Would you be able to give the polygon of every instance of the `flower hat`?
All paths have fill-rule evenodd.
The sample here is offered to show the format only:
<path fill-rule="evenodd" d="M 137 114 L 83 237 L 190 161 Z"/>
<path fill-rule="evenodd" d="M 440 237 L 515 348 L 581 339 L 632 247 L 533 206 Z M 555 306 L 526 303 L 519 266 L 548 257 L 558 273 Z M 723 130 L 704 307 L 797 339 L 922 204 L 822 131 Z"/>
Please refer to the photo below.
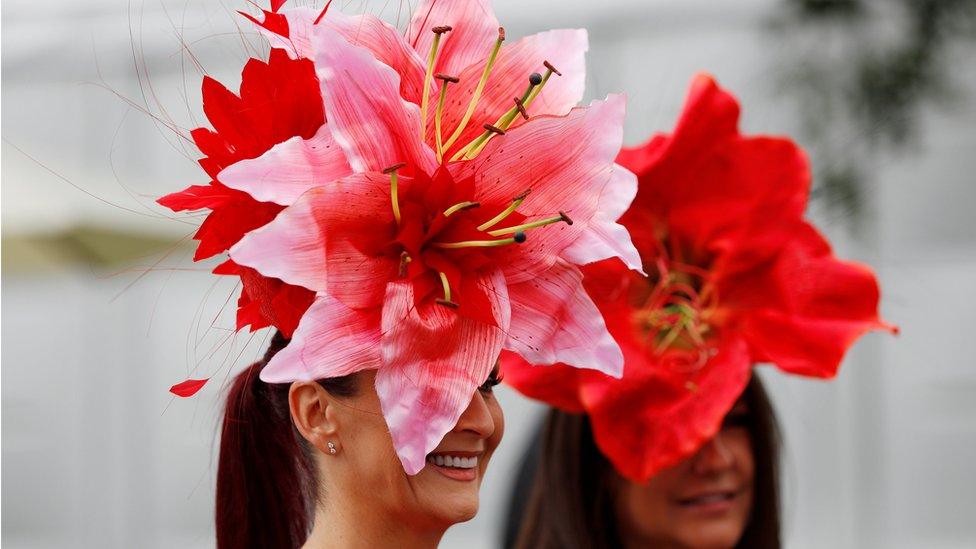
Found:
<path fill-rule="evenodd" d="M 278 1 L 256 22 L 273 49 L 268 62 L 252 61 L 245 70 L 239 98 L 208 80 L 204 85 L 204 106 L 215 130 L 196 130 L 194 137 L 207 157 L 201 162 L 214 181 L 161 199 L 167 207 L 212 210 L 200 230 L 198 258 L 227 251 L 231 259 L 217 271 L 241 276 L 244 286 L 238 310 L 238 327 L 273 325 L 292 338 L 288 346 L 276 354 L 260 374 L 267 383 L 312 380 L 376 369 L 376 392 L 405 472 L 415 475 L 424 465 L 426 456 L 452 428 L 504 348 L 536 364 L 568 364 L 620 376 L 624 357 L 582 283 L 581 265 L 613 257 L 639 271 L 641 261 L 626 230 L 616 222 L 637 193 L 636 176 L 614 162 L 622 143 L 624 98 L 615 94 L 578 108 L 583 93 L 586 34 L 584 30 L 552 30 L 508 44 L 487 0 L 427 0 L 419 3 L 405 35 L 375 17 L 304 8 L 284 10 Z M 191 381 L 173 391 L 189 394 L 202 385 Z"/>
<path fill-rule="evenodd" d="M 747 385 L 753 364 L 769 362 L 788 373 L 819 378 L 833 378 L 847 349 L 862 333 L 877 329 L 895 330 L 878 319 L 879 289 L 874 275 L 867 267 L 837 259 L 820 233 L 804 217 L 809 195 L 810 176 L 806 156 L 790 139 L 742 136 L 737 129 L 739 105 L 707 75 L 695 77 L 683 112 L 672 135 L 658 135 L 642 146 L 622 151 L 617 161 L 638 173 L 639 189 L 633 204 L 620 220 L 630 231 L 648 276 L 629 270 L 615 259 L 585 266 L 584 287 L 593 295 L 626 359 L 622 379 L 562 366 L 529 368 L 525 357 L 508 356 L 503 360 L 505 380 L 527 395 L 571 412 L 588 413 L 597 444 L 622 475 L 640 482 L 693 453 L 719 430 L 723 419 Z"/>

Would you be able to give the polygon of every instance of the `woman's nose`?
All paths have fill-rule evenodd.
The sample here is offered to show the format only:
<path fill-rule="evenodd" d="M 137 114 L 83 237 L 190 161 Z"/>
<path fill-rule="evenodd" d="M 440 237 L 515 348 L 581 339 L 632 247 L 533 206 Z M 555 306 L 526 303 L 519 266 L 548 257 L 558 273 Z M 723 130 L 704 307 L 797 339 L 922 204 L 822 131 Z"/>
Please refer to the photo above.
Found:
<path fill-rule="evenodd" d="M 695 454 L 692 468 L 695 473 L 701 475 L 706 475 L 721 471 L 734 465 L 734 456 L 723 437 L 721 432 L 710 440 Z"/>
<path fill-rule="evenodd" d="M 495 432 L 495 425 L 486 402 L 480 391 L 475 391 L 469 404 L 460 417 L 454 430 L 457 432 L 467 432 L 476 434 L 481 438 L 488 438 Z"/>

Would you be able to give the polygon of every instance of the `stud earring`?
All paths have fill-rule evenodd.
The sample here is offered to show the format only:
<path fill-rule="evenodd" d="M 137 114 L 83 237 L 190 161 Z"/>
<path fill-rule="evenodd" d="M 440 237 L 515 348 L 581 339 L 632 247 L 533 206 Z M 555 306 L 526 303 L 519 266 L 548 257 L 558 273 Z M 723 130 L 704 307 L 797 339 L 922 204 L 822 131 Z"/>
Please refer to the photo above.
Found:
<path fill-rule="evenodd" d="M 337 453 L 337 449 L 334 443 L 330 441 L 327 444 L 329 451 L 330 454 L 334 455 Z"/>

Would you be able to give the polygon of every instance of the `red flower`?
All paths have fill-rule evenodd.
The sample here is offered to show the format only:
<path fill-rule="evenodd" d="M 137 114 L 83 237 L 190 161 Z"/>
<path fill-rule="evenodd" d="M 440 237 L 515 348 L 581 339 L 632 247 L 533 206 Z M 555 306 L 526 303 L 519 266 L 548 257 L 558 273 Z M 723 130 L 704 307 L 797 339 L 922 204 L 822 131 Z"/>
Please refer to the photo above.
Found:
<path fill-rule="evenodd" d="M 636 176 L 614 162 L 622 141 L 624 98 L 618 95 L 577 108 L 583 90 L 586 31 L 549 31 L 507 44 L 487 1 L 447 2 L 428 0 L 419 3 L 407 38 L 375 17 L 330 12 L 323 17 L 308 9 L 287 10 L 288 40 L 267 29 L 263 33 L 296 56 L 314 60 L 329 119 L 312 138 L 289 138 L 255 159 L 240 162 L 220 172 L 218 180 L 255 198 L 288 206 L 269 224 L 249 233 L 229 251 L 234 262 L 317 292 L 288 346 L 276 354 L 260 375 L 265 382 L 312 380 L 376 368 L 376 390 L 397 452 L 408 475 L 425 467 L 425 457 L 453 426 L 504 347 L 540 364 L 560 362 L 618 374 L 623 357 L 581 282 L 580 265 L 615 256 L 640 269 L 640 259 L 619 219 L 636 193 Z"/>
<path fill-rule="evenodd" d="M 879 289 L 869 268 L 835 259 L 827 242 L 805 218 L 810 179 L 806 157 L 792 141 L 779 138 L 742 136 L 737 131 L 738 103 L 708 76 L 698 76 L 693 83 L 686 106 L 673 135 L 658 135 L 641 147 L 622 151 L 617 161 L 639 175 L 639 193 L 620 221 L 630 230 L 649 276 L 645 277 L 612 260 L 584 267 L 584 285 L 595 300 L 625 356 L 624 376 L 618 380 L 590 371 L 557 365 L 558 371 L 530 366 L 516 357 L 505 357 L 505 379 L 525 394 L 571 412 L 588 412 L 598 445 L 624 476 L 640 482 L 689 455 L 718 431 L 723 418 L 747 384 L 753 363 L 770 362 L 789 373 L 822 378 L 833 377 L 847 349 L 861 334 L 874 329 L 895 330 L 878 319 Z"/>
<path fill-rule="evenodd" d="M 193 238 L 200 242 L 193 260 L 202 260 L 227 251 L 247 233 L 270 222 L 285 206 L 273 203 L 258 201 L 247 193 L 227 187 L 216 180 L 218 172 L 240 161 L 259 157 L 277 144 L 294 137 L 311 138 L 325 122 L 322 98 L 312 62 L 308 60 L 293 60 L 281 49 L 272 49 L 268 62 L 250 59 L 243 70 L 240 94 L 236 95 L 211 78 L 205 77 L 203 83 L 203 110 L 214 129 L 198 128 L 190 134 L 203 155 L 200 164 L 212 180 L 208 185 L 193 185 L 182 191 L 160 198 L 158 203 L 175 211 L 210 209 L 209 213 Z M 238 329 L 249 324 L 252 330 L 273 324 L 290 338 L 301 315 L 314 298 L 312 292 L 277 280 L 256 275 L 256 270 L 239 268 L 231 263 L 222 265 L 213 272 L 220 274 L 241 275 L 243 286 L 238 311 Z"/>

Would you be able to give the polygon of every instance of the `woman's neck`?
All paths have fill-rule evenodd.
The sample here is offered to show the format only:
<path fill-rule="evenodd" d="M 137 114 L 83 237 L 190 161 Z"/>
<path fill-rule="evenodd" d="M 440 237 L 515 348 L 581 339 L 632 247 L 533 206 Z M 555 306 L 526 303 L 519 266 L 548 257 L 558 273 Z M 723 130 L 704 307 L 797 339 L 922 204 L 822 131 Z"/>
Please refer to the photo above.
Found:
<path fill-rule="evenodd" d="M 339 504 L 325 505 L 317 505 L 312 531 L 302 549 L 347 549 L 386 547 L 396 547 L 404 549 L 431 549 L 437 547 L 445 531 L 444 529 L 425 529 L 396 517 L 383 516 L 374 509 L 358 508 Z"/>

